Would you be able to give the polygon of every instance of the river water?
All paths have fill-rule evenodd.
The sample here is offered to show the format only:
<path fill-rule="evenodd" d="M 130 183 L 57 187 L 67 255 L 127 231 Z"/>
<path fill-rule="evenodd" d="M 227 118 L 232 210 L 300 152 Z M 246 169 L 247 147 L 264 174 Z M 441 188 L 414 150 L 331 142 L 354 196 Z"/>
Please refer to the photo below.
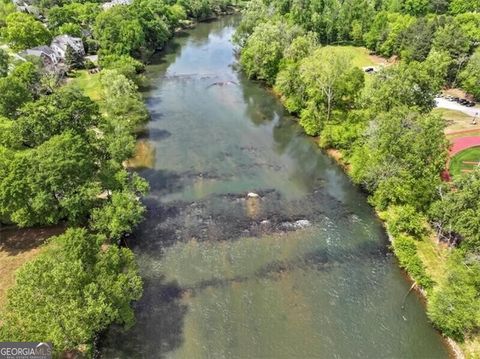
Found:
<path fill-rule="evenodd" d="M 423 305 L 414 294 L 408 296 L 404 310 L 402 305 L 409 286 L 390 251 L 384 230 L 361 192 L 353 185 L 338 166 L 322 153 L 311 139 L 306 137 L 274 96 L 258 84 L 248 80 L 235 69 L 234 48 L 230 41 L 239 17 L 226 17 L 218 21 L 199 24 L 195 29 L 179 35 L 146 71 L 150 84 L 144 95 L 152 116 L 141 141 L 142 155 L 138 160 L 139 172 L 150 182 L 151 191 L 145 202 L 148 207 L 147 218 L 128 242 L 136 253 L 145 285 L 144 296 L 136 305 L 136 326 L 126 331 L 113 326 L 102 341 L 102 356 L 106 358 L 430 358 L 447 358 L 448 354 L 441 338 L 428 322 Z M 259 195 L 248 197 L 249 191 Z"/>

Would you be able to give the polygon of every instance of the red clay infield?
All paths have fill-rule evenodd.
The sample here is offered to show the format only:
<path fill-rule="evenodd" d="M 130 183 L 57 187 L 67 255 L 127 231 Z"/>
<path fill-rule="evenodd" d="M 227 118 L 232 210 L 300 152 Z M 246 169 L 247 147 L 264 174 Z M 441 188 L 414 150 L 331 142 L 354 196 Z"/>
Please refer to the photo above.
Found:
<path fill-rule="evenodd" d="M 458 138 L 451 140 L 452 144 L 452 146 L 450 150 L 450 156 L 453 156 L 459 152 L 463 150 L 471 147 L 480 146 L 480 139 L 479 135 L 474 137 L 466 137 Z"/>

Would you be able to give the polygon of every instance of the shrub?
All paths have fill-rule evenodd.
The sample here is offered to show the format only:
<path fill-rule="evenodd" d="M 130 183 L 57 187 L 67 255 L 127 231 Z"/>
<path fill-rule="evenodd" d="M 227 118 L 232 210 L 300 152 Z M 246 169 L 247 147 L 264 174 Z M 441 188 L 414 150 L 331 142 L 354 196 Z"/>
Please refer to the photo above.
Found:
<path fill-rule="evenodd" d="M 403 205 L 401 206 L 392 206 L 388 209 L 386 217 L 389 229 L 393 235 L 406 234 L 410 235 L 416 238 L 419 238 L 426 233 L 425 223 L 425 219 L 413 206 L 409 205 Z"/>
<path fill-rule="evenodd" d="M 448 275 L 447 280 L 435 289 L 430 299 L 428 307 L 428 314 L 434 325 L 447 335 L 458 341 L 463 341 L 464 335 L 472 332 L 476 330 L 480 327 L 480 302 L 479 298 L 480 272 L 480 265 L 475 258 L 470 264 L 465 259 L 459 251 L 455 251 L 449 261 Z"/>
<path fill-rule="evenodd" d="M 432 279 L 427 274 L 424 266 L 417 254 L 417 250 L 415 241 L 411 236 L 401 234 L 396 236 L 393 242 L 393 248 L 402 268 L 404 268 L 421 287 L 428 291 L 433 287 L 434 283 Z"/>

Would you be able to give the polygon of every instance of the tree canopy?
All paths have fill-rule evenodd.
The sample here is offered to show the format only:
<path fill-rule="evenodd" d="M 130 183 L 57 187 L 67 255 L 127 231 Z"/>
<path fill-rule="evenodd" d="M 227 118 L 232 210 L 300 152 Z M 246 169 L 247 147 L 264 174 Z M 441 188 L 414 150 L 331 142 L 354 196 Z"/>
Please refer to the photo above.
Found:
<path fill-rule="evenodd" d="M 14 12 L 7 16 L 5 21 L 6 25 L 2 30 L 2 36 L 7 42 L 12 49 L 18 51 L 23 50 L 40 45 L 50 44 L 52 38 L 50 33 L 46 27 L 32 16 L 21 12 Z"/>
<path fill-rule="evenodd" d="M 128 249 L 115 246 L 101 247 L 103 238 L 90 234 L 85 229 L 69 229 L 66 233 L 53 239 L 49 250 L 27 264 L 18 271 L 16 278 L 16 285 L 8 291 L 8 304 L 0 326 L 0 340 L 5 341 L 30 341 L 37 338 L 53 343 L 54 350 L 59 353 L 65 350 L 79 349 L 79 345 L 90 342 L 97 333 L 107 328 L 110 323 L 118 323 L 128 327 L 133 324 L 134 314 L 130 305 L 131 301 L 139 299 L 142 288 L 142 281 L 138 275 L 133 253 Z"/>

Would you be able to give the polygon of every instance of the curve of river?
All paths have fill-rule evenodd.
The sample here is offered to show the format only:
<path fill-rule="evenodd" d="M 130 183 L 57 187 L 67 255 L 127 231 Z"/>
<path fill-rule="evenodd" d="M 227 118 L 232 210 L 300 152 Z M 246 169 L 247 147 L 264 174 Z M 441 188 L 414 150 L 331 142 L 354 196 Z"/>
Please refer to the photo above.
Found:
<path fill-rule="evenodd" d="M 136 306 L 137 325 L 125 332 L 113 326 L 102 341 L 102 357 L 110 358 L 447 358 L 448 354 L 441 338 L 428 322 L 421 301 L 414 295 L 409 296 L 404 310 L 401 305 L 409 286 L 388 248 L 385 232 L 361 193 L 341 171 L 290 118 L 276 98 L 258 84 L 248 80 L 235 70 L 234 50 L 230 40 L 239 17 L 226 17 L 215 22 L 199 24 L 195 29 L 179 35 L 146 71 L 151 84 L 144 95 L 152 117 L 141 140 L 143 156 L 136 161 L 144 167 L 138 171 L 150 181 L 151 192 L 145 200 L 148 207 L 148 217 L 128 242 L 137 255 L 145 286 L 144 296 Z M 248 198 L 249 191 L 260 195 Z"/>

